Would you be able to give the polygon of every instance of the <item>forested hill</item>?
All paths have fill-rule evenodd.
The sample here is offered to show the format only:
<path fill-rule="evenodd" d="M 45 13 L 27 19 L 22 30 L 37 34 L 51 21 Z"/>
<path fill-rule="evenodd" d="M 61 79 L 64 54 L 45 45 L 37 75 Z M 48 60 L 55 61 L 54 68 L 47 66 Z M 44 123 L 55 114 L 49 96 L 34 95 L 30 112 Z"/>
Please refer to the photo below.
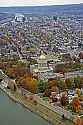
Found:
<path fill-rule="evenodd" d="M 31 6 L 21 7 L 0 7 L 0 13 L 6 12 L 11 13 L 24 13 L 39 14 L 46 14 L 44 13 L 48 14 L 49 12 L 49 14 L 54 13 L 83 13 L 83 3 L 79 4 L 67 5 L 58 5 L 44 6 L 35 6 L 31 7 L 33 6 L 29 7 Z"/>

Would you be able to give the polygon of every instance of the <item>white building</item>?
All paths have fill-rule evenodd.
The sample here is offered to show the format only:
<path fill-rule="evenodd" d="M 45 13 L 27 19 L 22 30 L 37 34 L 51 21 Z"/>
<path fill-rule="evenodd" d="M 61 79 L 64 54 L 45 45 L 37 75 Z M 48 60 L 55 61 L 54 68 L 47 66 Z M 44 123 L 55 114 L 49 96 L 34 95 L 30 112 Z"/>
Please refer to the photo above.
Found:
<path fill-rule="evenodd" d="M 25 19 L 24 15 L 20 14 L 16 14 L 15 19 L 16 22 L 23 22 L 24 17 Z"/>

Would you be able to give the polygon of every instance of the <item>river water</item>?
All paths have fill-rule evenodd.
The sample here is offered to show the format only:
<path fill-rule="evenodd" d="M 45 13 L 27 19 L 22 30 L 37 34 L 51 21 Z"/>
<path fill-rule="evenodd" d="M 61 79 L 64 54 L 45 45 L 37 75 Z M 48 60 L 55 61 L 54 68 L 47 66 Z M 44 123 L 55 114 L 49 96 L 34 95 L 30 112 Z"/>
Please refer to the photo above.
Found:
<path fill-rule="evenodd" d="M 34 113 L 31 112 L 19 104 L 18 104 L 14 102 L 10 99 L 9 98 L 4 92 L 0 90 L 0 125 L 50 125 L 49 123 Z"/>

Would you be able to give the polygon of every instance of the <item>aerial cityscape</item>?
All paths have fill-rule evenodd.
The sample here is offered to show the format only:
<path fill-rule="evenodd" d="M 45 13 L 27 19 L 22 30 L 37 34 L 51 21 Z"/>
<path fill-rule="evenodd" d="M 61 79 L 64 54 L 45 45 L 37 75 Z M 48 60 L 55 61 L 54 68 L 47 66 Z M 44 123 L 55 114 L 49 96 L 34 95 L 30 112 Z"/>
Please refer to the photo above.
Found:
<path fill-rule="evenodd" d="M 5 6 L 0 6 L 0 113 L 0 125 L 83 125 L 83 3 L 78 4 L 57 5 L 39 6 L 17 6 L 10 7 Z"/>

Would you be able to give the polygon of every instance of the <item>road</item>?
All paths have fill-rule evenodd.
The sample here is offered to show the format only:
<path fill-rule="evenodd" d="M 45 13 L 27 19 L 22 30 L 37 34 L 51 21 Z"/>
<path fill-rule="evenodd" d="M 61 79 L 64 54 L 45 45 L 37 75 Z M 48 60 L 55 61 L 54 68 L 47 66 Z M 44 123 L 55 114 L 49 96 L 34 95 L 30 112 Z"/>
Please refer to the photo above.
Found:
<path fill-rule="evenodd" d="M 83 75 L 83 70 L 78 70 L 80 71 L 69 72 L 64 74 L 64 78 L 68 78 L 80 76 L 81 78 Z"/>

